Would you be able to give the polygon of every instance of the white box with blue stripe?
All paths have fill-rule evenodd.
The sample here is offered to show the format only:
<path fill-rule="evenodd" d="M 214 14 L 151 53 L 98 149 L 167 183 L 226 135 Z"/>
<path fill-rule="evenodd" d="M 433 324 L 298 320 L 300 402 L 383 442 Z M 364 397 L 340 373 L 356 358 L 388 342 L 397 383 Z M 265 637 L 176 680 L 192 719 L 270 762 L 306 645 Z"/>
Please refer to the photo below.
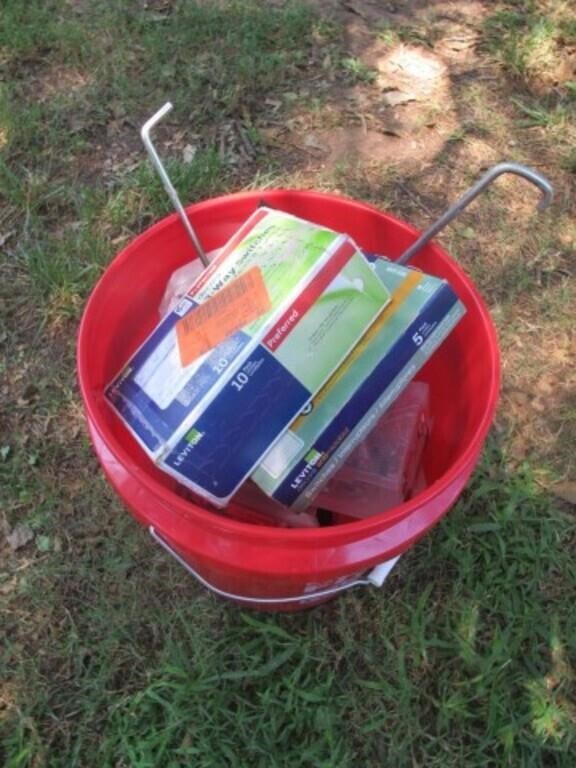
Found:
<path fill-rule="evenodd" d="M 376 272 L 391 292 L 391 301 L 357 346 L 262 461 L 252 477 L 264 492 L 284 505 L 302 509 L 309 505 L 318 491 L 377 423 L 388 408 L 465 314 L 465 308 L 446 281 L 377 257 L 371 257 L 375 262 Z"/>

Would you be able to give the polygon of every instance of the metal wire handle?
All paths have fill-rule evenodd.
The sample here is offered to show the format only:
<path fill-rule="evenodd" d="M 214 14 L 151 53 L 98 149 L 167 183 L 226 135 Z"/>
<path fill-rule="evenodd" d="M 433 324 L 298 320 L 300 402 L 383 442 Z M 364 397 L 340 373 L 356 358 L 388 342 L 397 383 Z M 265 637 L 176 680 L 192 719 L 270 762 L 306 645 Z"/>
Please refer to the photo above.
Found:
<path fill-rule="evenodd" d="M 200 584 L 221 597 L 247 604 L 292 604 L 332 596 L 357 586 L 372 586 L 381 587 L 394 566 L 399 559 L 400 555 L 376 566 L 362 579 L 358 579 L 341 585 L 296 596 L 284 597 L 251 597 L 240 595 L 223 590 L 210 583 L 185 561 L 157 531 L 154 527 L 150 525 L 149 532 L 152 538 L 156 542 L 194 577 Z"/>
<path fill-rule="evenodd" d="M 397 259 L 398 263 L 405 264 L 433 238 L 453 220 L 480 194 L 497 178 L 504 173 L 509 173 L 523 177 L 541 190 L 542 196 L 537 207 L 538 211 L 543 211 L 551 204 L 554 194 L 552 185 L 543 175 L 536 171 L 523 165 L 509 162 L 503 162 L 491 168 L 458 200 L 433 224 Z"/>
<path fill-rule="evenodd" d="M 156 169 L 165 189 L 177 212 L 192 242 L 197 253 L 205 267 L 209 265 L 209 261 L 197 235 L 191 224 L 184 208 L 159 156 L 151 139 L 150 132 L 155 126 L 166 114 L 172 110 L 173 106 L 169 101 L 164 106 L 155 113 L 141 128 L 141 137 L 151 161 Z"/>

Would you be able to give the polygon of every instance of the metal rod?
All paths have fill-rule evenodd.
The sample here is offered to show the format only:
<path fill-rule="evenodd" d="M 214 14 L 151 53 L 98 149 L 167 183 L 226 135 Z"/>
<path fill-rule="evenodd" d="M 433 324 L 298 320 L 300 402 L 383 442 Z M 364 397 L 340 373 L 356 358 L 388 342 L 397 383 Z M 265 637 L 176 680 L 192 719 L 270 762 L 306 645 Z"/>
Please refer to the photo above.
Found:
<path fill-rule="evenodd" d="M 157 152 L 150 136 L 150 132 L 156 125 L 172 108 L 172 104 L 168 101 L 164 106 L 155 113 L 141 128 L 141 137 L 151 161 L 155 168 L 171 201 L 179 216 L 196 251 L 204 266 L 208 266 L 209 262 L 198 237 L 191 224 L 184 208 Z"/>
<path fill-rule="evenodd" d="M 541 190 L 542 196 L 536 208 L 541 212 L 551 204 L 554 194 L 552 185 L 545 177 L 536 171 L 520 164 L 505 162 L 497 165 L 489 170 L 458 200 L 433 224 L 398 258 L 397 262 L 404 265 L 433 238 L 453 220 L 480 194 L 497 178 L 504 173 L 511 173 L 527 179 Z"/>

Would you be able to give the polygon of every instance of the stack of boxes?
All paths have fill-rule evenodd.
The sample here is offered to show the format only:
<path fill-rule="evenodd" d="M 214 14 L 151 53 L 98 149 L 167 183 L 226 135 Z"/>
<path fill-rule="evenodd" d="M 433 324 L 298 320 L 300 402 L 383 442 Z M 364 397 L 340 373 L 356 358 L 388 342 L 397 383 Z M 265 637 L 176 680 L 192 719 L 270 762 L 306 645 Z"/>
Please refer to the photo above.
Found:
<path fill-rule="evenodd" d="M 177 305 L 161 321 L 106 389 L 106 398 L 153 461 L 193 493 L 216 508 L 224 508 L 251 475 L 249 499 L 244 507 L 260 507 L 258 514 L 285 525 L 312 524 L 309 510 L 320 504 L 341 514 L 346 511 L 343 500 L 361 471 L 390 476 L 390 467 L 360 466 L 368 461 L 364 439 L 390 442 L 385 414 L 464 314 L 465 309 L 447 282 L 380 258 L 365 256 L 349 237 L 282 212 L 263 207 L 257 210 L 226 244 Z M 396 475 L 402 462 L 417 466 L 423 434 L 413 429 L 427 408 L 422 390 L 404 416 L 403 438 L 396 421 L 394 442 L 405 440 L 396 460 Z M 364 476 L 364 496 L 356 494 L 357 517 L 382 511 L 381 505 L 397 503 L 409 490 L 379 495 Z M 347 463 L 348 476 L 337 473 Z"/>

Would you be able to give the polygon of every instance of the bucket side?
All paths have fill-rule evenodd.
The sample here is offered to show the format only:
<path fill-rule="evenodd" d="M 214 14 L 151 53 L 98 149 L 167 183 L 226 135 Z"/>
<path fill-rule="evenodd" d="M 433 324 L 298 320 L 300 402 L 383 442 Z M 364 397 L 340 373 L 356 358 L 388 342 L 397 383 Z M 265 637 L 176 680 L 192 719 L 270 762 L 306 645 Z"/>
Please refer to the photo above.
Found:
<path fill-rule="evenodd" d="M 462 490 L 477 461 L 495 410 L 499 384 L 499 356 L 495 333 L 487 309 L 471 281 L 441 248 L 430 244 L 417 258 L 416 265 L 449 280 L 466 306 L 468 315 L 417 377 L 429 383 L 434 424 L 425 463 L 429 485 L 417 498 L 375 517 L 349 524 L 311 530 L 271 528 L 233 521 L 190 503 L 176 493 L 173 480 L 156 469 L 105 403 L 103 388 L 156 323 L 158 305 L 170 273 L 191 258 L 190 246 L 179 221 L 174 215 L 158 223 L 130 244 L 114 260 L 93 291 L 83 317 L 78 339 L 78 374 L 91 438 L 107 477 L 141 524 L 156 528 L 196 568 L 220 589 L 249 596 L 280 597 L 301 595 L 308 590 L 347 579 L 406 550 L 447 512 Z M 206 201 L 188 209 L 207 250 L 220 246 L 261 201 L 324 225 L 347 230 L 365 249 L 396 256 L 417 236 L 413 228 L 370 206 L 330 195 L 282 190 L 262 193 L 247 193 Z"/>

